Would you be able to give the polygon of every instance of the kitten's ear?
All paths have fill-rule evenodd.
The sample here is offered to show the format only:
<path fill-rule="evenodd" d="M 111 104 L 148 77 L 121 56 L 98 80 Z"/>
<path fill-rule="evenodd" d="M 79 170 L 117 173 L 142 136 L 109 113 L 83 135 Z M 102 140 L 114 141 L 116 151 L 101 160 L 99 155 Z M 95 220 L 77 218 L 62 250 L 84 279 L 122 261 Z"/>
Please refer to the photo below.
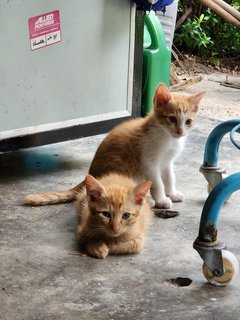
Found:
<path fill-rule="evenodd" d="M 145 181 L 135 187 L 133 192 L 134 196 L 134 203 L 137 205 L 141 205 L 144 199 L 145 199 L 148 192 L 149 191 L 152 184 L 150 181 Z"/>
<path fill-rule="evenodd" d="M 167 86 L 162 83 L 160 84 L 159 84 L 155 92 L 154 98 L 153 100 L 155 109 L 162 106 L 166 104 L 171 100 L 172 100 L 172 96 L 170 91 L 167 87 Z"/>
<path fill-rule="evenodd" d="M 197 113 L 199 109 L 200 103 L 202 99 L 206 92 L 207 91 L 202 91 L 204 92 L 199 92 L 199 93 L 190 97 L 190 101 L 192 106 L 192 111 L 195 113 Z"/>
<path fill-rule="evenodd" d="M 90 201 L 95 202 L 100 200 L 105 194 L 105 190 L 103 186 L 92 176 L 91 175 L 87 175 L 85 178 L 85 183 L 87 194 L 88 198 L 89 196 Z"/>

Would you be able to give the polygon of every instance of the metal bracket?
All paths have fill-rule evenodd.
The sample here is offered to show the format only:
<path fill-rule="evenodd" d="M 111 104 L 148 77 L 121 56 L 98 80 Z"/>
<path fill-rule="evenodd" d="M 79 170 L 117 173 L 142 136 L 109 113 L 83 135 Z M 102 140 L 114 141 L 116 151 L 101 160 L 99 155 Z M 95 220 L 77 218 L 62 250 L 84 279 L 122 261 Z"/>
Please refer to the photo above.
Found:
<path fill-rule="evenodd" d="M 193 244 L 193 248 L 197 251 L 204 262 L 208 267 L 210 270 L 214 275 L 219 277 L 223 275 L 224 271 L 223 265 L 222 252 L 223 249 L 227 249 L 227 245 L 224 243 L 213 243 L 215 244 L 201 242 L 196 239 Z"/>
<path fill-rule="evenodd" d="M 202 165 L 199 170 L 204 176 L 209 184 L 212 188 L 212 189 L 219 183 L 223 180 L 223 174 L 226 174 L 226 170 L 219 167 L 210 167 Z"/>

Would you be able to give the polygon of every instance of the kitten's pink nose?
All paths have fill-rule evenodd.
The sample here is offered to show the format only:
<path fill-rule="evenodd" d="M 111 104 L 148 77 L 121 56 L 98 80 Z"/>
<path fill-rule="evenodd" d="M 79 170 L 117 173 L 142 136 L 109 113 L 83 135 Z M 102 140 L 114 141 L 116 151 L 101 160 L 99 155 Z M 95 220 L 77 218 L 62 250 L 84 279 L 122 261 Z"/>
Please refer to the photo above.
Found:
<path fill-rule="evenodd" d="M 176 131 L 177 135 L 182 136 L 186 133 L 185 132 L 183 128 L 182 127 L 178 127 L 180 128 L 177 128 L 177 133 Z"/>
<path fill-rule="evenodd" d="M 118 233 L 120 229 L 120 225 L 118 224 L 113 224 L 112 227 L 112 229 L 114 233 Z"/>

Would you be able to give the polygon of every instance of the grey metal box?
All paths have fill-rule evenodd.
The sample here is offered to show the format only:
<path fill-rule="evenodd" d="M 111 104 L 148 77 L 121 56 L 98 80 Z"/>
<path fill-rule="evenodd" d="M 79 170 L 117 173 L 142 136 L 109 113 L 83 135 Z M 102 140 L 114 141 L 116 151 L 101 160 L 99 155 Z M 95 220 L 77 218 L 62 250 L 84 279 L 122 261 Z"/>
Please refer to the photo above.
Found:
<path fill-rule="evenodd" d="M 47 0 L 10 0 L 0 2 L 0 140 L 5 141 L 12 138 L 76 126 L 83 125 L 127 117 L 132 114 L 132 106 L 135 26 L 135 6 L 128 0 L 71 0 L 67 1 Z M 61 41 L 52 45 L 32 51 L 30 45 L 28 19 L 57 9 L 60 13 Z M 36 141 L 33 145 L 43 144 L 46 142 Z M 19 147 L 11 145 L 8 149 L 16 149 Z M 54 142 L 59 139 L 52 140 L 49 138 L 47 143 Z M 64 136 L 60 141 L 69 137 Z"/>

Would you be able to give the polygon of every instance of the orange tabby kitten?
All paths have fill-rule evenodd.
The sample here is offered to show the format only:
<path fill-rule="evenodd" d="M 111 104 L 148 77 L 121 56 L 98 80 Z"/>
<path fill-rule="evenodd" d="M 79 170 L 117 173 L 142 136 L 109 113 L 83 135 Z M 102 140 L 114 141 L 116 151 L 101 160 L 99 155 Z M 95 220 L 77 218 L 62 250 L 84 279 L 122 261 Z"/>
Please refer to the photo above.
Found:
<path fill-rule="evenodd" d="M 147 116 L 143 118 L 126 121 L 112 129 L 100 145 L 97 150 L 88 173 L 97 178 L 113 172 L 132 178 L 136 181 L 149 180 L 153 183 L 150 191 L 156 207 L 163 208 L 170 208 L 173 202 L 183 201 L 184 195 L 175 188 L 174 161 L 183 148 L 186 133 L 192 126 L 204 92 L 193 95 L 187 95 L 179 93 L 171 93 L 164 84 L 160 84 L 156 90 L 153 101 L 153 111 Z M 26 196 L 25 203 L 32 205 L 40 205 L 71 201 L 75 199 L 78 192 L 84 185 L 84 181 L 70 190 L 64 191 L 33 195 Z"/>
<path fill-rule="evenodd" d="M 116 174 L 110 174 L 97 180 L 88 174 L 85 179 L 85 187 L 77 197 L 77 212 L 79 220 L 78 226 L 76 232 L 81 245 L 86 249 L 89 254 L 97 258 L 104 258 L 109 254 L 118 254 L 137 253 L 142 249 L 145 231 L 151 220 L 152 212 L 150 206 L 146 200 L 146 196 L 151 186 L 151 182 L 147 181 L 137 185 L 129 178 Z"/>

